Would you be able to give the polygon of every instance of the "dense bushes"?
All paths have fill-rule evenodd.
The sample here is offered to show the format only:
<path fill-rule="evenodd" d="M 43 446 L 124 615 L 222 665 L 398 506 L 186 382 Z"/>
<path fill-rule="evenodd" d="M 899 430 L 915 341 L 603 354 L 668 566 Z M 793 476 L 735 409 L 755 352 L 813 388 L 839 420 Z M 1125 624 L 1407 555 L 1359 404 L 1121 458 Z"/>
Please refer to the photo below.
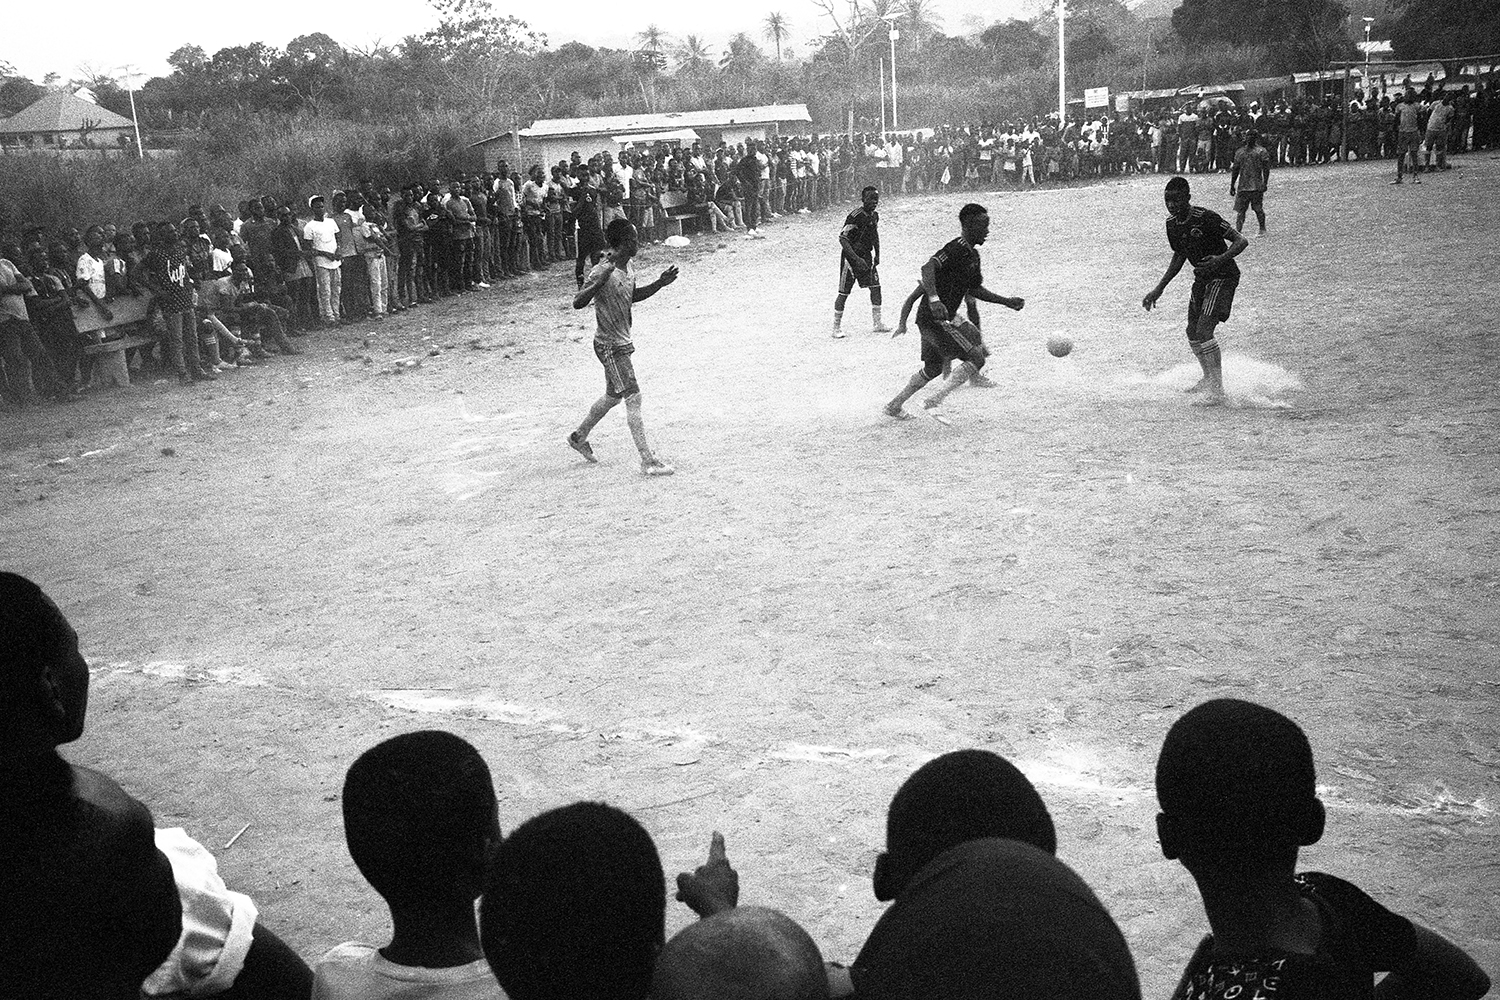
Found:
<path fill-rule="evenodd" d="M 142 161 L 121 157 L 64 159 L 45 153 L 4 158 L 0 176 L 0 228 L 36 225 L 62 227 L 96 221 L 130 222 L 180 216 L 187 203 L 223 204 L 233 210 L 236 202 L 250 194 L 266 193 L 294 202 L 366 177 L 393 187 L 410 178 L 428 179 L 481 169 L 480 156 L 467 145 L 479 136 L 455 114 L 433 114 L 414 121 L 381 125 L 308 116 L 280 119 L 263 116 L 224 118 L 171 155 L 158 155 Z"/>

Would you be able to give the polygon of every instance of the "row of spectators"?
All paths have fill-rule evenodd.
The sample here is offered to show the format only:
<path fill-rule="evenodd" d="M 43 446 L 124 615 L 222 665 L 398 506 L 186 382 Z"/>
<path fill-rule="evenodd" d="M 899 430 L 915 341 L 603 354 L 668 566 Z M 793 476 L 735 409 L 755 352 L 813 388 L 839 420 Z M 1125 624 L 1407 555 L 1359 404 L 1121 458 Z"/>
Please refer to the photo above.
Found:
<path fill-rule="evenodd" d="M 300 201 L 268 195 L 242 201 L 233 215 L 222 206 L 190 206 L 181 220 L 53 232 L 28 228 L 18 240 L 0 236 L 0 406 L 26 405 L 43 396 L 71 400 L 83 384 L 128 381 L 128 371 L 155 367 L 188 383 L 298 349 L 292 339 L 316 328 L 376 320 L 447 296 L 465 294 L 559 262 L 573 262 L 576 281 L 604 249 L 603 228 L 614 217 L 630 218 L 647 242 L 663 240 L 685 222 L 710 232 L 744 230 L 757 237 L 766 221 L 841 205 L 871 182 L 889 196 L 961 189 L 1011 189 L 1061 184 L 1138 171 L 1225 171 L 1250 132 L 1259 132 L 1277 167 L 1331 162 L 1346 149 L 1360 160 L 1393 156 L 1412 118 L 1427 137 L 1426 156 L 1500 146 L 1500 92 L 1492 81 L 1471 95 L 1468 87 L 1408 89 L 1404 100 L 1372 92 L 1345 111 L 1333 102 L 1302 99 L 1239 108 L 1224 100 L 1196 102 L 1172 112 L 1109 114 L 1061 123 L 1055 117 L 881 135 L 775 138 L 709 149 L 665 143 L 531 167 L 524 178 L 502 160 L 493 173 L 405 184 L 398 192 L 367 179 L 345 190 Z M 131 326 L 113 325 L 112 301 L 149 295 L 150 310 Z M 115 353 L 112 346 L 154 340 Z"/>
<path fill-rule="evenodd" d="M 905 779 L 887 807 L 885 843 L 868 873 L 875 898 L 888 905 L 850 966 L 825 962 L 820 946 L 794 920 L 775 910 L 739 905 L 739 879 L 716 832 L 704 865 L 676 877 L 676 896 L 701 918 L 668 941 L 665 870 L 652 836 L 634 817 L 605 803 L 578 802 L 532 816 L 504 835 L 491 772 L 478 749 L 454 734 L 426 729 L 385 739 L 353 759 L 342 786 L 343 830 L 351 860 L 391 910 L 389 943 L 346 942 L 325 953 L 311 971 L 260 919 L 254 902 L 224 884 L 211 854 L 179 829 L 155 830 L 149 809 L 105 775 L 69 763 L 57 750 L 83 734 L 90 677 L 76 634 L 58 607 L 28 579 L 0 572 L 0 848 L 0 995 L 37 1000 L 138 1000 L 141 995 L 307 1000 L 750 1000 L 1058 998 L 1140 1000 L 1136 967 L 1122 932 L 1090 886 L 1056 855 L 1067 837 L 1026 775 L 999 755 L 979 748 L 944 753 Z M 1167 730 L 1155 765 L 1156 839 L 1165 858 L 1180 862 L 1199 887 L 1210 930 L 1187 964 L 1173 999 L 1416 997 L 1474 1000 L 1489 991 L 1489 978 L 1464 951 L 1335 875 L 1297 870 L 1299 850 L 1322 840 L 1326 819 L 1308 738 L 1292 719 L 1252 702 L 1218 698 L 1189 710 Z M 833 889 L 808 884 L 782 904 L 792 908 Z M 1176 911 L 1180 901 L 1161 901 L 1139 912 Z"/>

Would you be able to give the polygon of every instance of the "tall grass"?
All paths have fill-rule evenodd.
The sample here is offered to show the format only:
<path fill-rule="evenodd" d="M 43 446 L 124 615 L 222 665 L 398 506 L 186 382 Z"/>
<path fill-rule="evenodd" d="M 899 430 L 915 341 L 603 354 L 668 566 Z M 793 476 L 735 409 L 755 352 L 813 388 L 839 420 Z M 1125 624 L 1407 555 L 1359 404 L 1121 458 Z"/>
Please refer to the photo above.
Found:
<path fill-rule="evenodd" d="M 256 116 L 221 120 L 173 155 L 137 160 L 125 158 L 63 159 L 44 153 L 0 157 L 0 230 L 40 225 L 56 229 L 95 223 L 180 218 L 189 204 L 222 204 L 232 210 L 240 199 L 267 194 L 300 206 L 312 193 L 326 193 L 366 178 L 394 187 L 410 179 L 429 180 L 482 169 L 482 158 L 467 146 L 477 136 L 474 128 L 456 114 L 440 114 L 398 123 L 370 123 L 313 117 L 279 118 Z"/>

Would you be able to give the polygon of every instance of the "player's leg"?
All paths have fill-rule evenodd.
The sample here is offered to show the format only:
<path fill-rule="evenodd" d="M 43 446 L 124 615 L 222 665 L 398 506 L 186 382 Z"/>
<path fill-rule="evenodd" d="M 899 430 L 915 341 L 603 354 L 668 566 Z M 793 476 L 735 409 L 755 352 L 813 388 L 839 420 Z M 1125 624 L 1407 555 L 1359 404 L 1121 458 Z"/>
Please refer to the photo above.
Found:
<path fill-rule="evenodd" d="M 1200 387 L 1188 390 L 1203 392 L 1194 405 L 1219 405 L 1225 398 L 1222 375 L 1222 357 L 1220 347 L 1214 335 L 1219 321 L 1206 312 L 1199 319 L 1191 345 L 1204 373 Z"/>
<path fill-rule="evenodd" d="M 948 395 L 974 377 L 984 365 L 987 352 L 983 346 L 978 329 L 966 319 L 957 319 L 947 327 L 948 338 L 952 341 L 951 351 L 958 363 L 938 388 L 923 401 L 923 409 L 934 410 L 942 404 Z"/>
<path fill-rule="evenodd" d="M 884 323 L 882 317 L 882 311 L 883 297 L 877 269 L 872 266 L 869 280 L 872 314 L 873 332 L 880 333 L 891 332 L 891 328 Z"/>
<path fill-rule="evenodd" d="M 1237 232 L 1243 232 L 1244 224 L 1250 200 L 1248 192 L 1240 191 L 1235 196 L 1235 201 L 1234 205 L 1235 213 L 1235 228 Z"/>
<path fill-rule="evenodd" d="M 884 406 L 883 412 L 888 416 L 898 419 L 910 419 L 910 415 L 903 410 L 904 404 L 926 385 L 941 374 L 945 357 L 942 350 L 930 335 L 929 330 L 921 330 L 922 341 L 921 352 L 922 366 L 909 378 L 908 382 L 898 394 Z"/>
<path fill-rule="evenodd" d="M 834 305 L 834 314 L 832 332 L 833 338 L 843 338 L 845 334 L 842 329 L 843 314 L 848 297 L 854 286 L 855 281 L 853 273 L 848 261 L 841 256 L 840 273 L 839 283 Z"/>
<path fill-rule="evenodd" d="M 1199 347 L 1199 328 L 1201 319 L 1204 313 L 1204 301 L 1209 282 L 1195 281 L 1189 298 L 1187 321 L 1187 339 L 1203 371 L 1202 377 L 1194 384 L 1185 390 L 1189 394 L 1205 392 L 1212 386 L 1209 365 Z"/>
<path fill-rule="evenodd" d="M 1253 192 L 1251 198 L 1251 207 L 1256 217 L 1261 235 L 1266 234 L 1266 215 L 1264 207 L 1264 191 L 1260 192 Z"/>
<path fill-rule="evenodd" d="M 607 392 L 592 404 L 577 429 L 569 435 L 568 444 L 590 462 L 597 462 L 591 445 L 587 441 L 588 435 L 604 416 L 621 401 Z"/>
<path fill-rule="evenodd" d="M 643 421 L 643 403 L 641 394 L 638 389 L 625 397 L 627 423 L 641 458 L 642 474 L 650 476 L 668 476 L 676 472 L 674 468 L 656 456 L 649 445 Z"/>

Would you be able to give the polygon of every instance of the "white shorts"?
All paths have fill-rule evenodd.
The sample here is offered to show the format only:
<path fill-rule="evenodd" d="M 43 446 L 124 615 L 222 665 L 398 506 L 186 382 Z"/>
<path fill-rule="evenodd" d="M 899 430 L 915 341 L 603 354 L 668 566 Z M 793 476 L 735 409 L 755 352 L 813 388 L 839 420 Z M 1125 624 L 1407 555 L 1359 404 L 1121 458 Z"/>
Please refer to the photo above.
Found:
<path fill-rule="evenodd" d="M 142 993 L 151 996 L 209 996 L 229 990 L 241 970 L 252 942 L 258 911 L 253 901 L 246 895 L 228 890 L 218 873 L 214 855 L 179 828 L 155 830 L 156 847 L 169 858 L 182 904 L 182 933 L 170 956 L 143 982 Z"/>

